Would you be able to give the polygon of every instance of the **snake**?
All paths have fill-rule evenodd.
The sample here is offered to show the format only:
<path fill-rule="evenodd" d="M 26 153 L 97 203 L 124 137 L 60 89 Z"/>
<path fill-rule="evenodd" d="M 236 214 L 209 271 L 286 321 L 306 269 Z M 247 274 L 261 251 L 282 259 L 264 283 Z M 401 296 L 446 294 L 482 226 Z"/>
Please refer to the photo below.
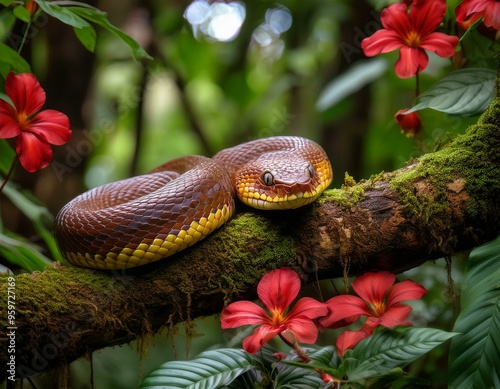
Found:
<path fill-rule="evenodd" d="M 213 232 L 230 219 L 235 211 L 235 198 L 250 207 L 266 210 L 284 210 L 297 208 L 315 201 L 330 184 L 333 177 L 331 163 L 322 147 L 309 139 L 293 136 L 276 136 L 253 140 L 220 151 L 211 158 L 194 155 L 184 156 L 167 162 L 144 174 L 99 186 L 81 194 L 66 204 L 58 213 L 55 220 L 55 237 L 63 257 L 73 265 L 97 269 L 124 269 L 145 265 L 171 256 L 193 245 Z"/>

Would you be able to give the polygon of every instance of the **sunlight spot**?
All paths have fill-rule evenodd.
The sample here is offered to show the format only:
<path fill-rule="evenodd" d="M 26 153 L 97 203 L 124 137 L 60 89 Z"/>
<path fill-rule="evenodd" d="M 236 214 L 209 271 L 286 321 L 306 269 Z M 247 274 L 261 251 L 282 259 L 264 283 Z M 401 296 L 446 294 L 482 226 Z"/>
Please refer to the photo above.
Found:
<path fill-rule="evenodd" d="M 276 7 L 267 10 L 265 16 L 265 22 L 258 26 L 254 31 L 252 36 L 253 40 L 251 47 L 253 51 L 258 53 L 260 57 L 271 63 L 277 60 L 282 56 L 285 46 L 284 40 L 279 37 L 290 28 L 292 24 L 292 15 L 288 8 L 278 4 Z"/>
<path fill-rule="evenodd" d="M 184 16 L 192 26 L 195 37 L 200 39 L 200 35 L 211 40 L 226 42 L 230 41 L 236 38 L 245 19 L 246 15 L 245 5 L 237 0 L 229 3 L 215 2 L 210 4 L 205 0 L 196 0 L 189 5 L 184 14 Z"/>
<path fill-rule="evenodd" d="M 291 27 L 292 21 L 292 17 L 290 11 L 285 7 L 280 5 L 276 8 L 267 10 L 265 18 L 267 24 L 269 25 L 280 34 L 287 31 Z"/>

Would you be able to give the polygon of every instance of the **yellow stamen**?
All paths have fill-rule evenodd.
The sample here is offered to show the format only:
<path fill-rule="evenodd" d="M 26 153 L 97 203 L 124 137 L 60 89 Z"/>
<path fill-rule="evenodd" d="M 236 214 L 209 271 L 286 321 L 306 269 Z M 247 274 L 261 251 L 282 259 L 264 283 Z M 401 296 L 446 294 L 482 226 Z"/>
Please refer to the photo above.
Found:
<path fill-rule="evenodd" d="M 421 43 L 421 39 L 419 33 L 413 30 L 414 31 L 410 31 L 408 35 L 406 37 L 406 44 L 411 47 L 419 47 Z"/>
<path fill-rule="evenodd" d="M 385 313 L 386 307 L 384 302 L 373 302 L 372 305 L 372 309 L 376 316 L 379 317 L 383 315 Z"/>
<path fill-rule="evenodd" d="M 272 325 L 273 326 L 277 327 L 282 325 L 284 322 L 285 317 L 281 311 L 277 310 L 272 310 L 271 313 L 272 319 L 271 317 Z"/>

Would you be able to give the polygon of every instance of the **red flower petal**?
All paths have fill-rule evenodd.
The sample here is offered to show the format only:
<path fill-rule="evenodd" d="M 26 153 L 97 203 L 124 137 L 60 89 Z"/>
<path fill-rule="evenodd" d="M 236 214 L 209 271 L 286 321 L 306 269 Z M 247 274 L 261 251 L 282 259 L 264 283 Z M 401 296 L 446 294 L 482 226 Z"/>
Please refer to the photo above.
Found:
<path fill-rule="evenodd" d="M 376 324 L 378 325 L 382 325 L 389 328 L 405 324 L 406 319 L 412 311 L 411 307 L 407 305 L 395 305 L 389 309 L 381 316 Z"/>
<path fill-rule="evenodd" d="M 410 47 L 402 47 L 400 51 L 400 55 L 395 65 L 395 71 L 397 76 L 401 78 L 410 78 L 424 70 L 427 66 L 428 62 L 428 56 L 423 49 Z"/>
<path fill-rule="evenodd" d="M 286 268 L 282 269 L 278 269 L 264 275 L 257 287 L 257 292 L 260 299 L 266 307 L 271 311 L 280 311 L 284 313 L 298 295 L 300 288 L 300 278 L 293 270 Z"/>
<path fill-rule="evenodd" d="M 45 102 L 46 96 L 45 92 L 41 87 L 37 79 L 33 74 L 27 73 L 16 75 L 11 71 L 6 78 L 5 87 L 6 93 L 12 101 L 18 112 L 27 116 L 31 116 L 40 110 Z"/>
<path fill-rule="evenodd" d="M 492 0 L 490 0 L 488 5 L 485 11 L 484 16 L 483 22 L 487 27 L 491 27 L 495 29 L 496 30 L 500 30 L 500 2 Z"/>
<path fill-rule="evenodd" d="M 405 280 L 394 285 L 390 290 L 387 296 L 386 303 L 389 308 L 394 305 L 403 301 L 413 300 L 417 300 L 421 298 L 428 292 L 422 285 L 410 280 Z"/>
<path fill-rule="evenodd" d="M 458 36 L 453 36 L 447 35 L 443 33 L 437 32 L 433 32 L 426 37 L 421 43 L 420 46 L 422 49 L 427 50 L 434 52 L 439 56 L 443 58 L 447 58 L 452 56 L 455 52 L 455 49 L 458 44 L 459 40 Z"/>
<path fill-rule="evenodd" d="M 315 319 L 327 315 L 329 311 L 327 305 L 309 297 L 304 297 L 297 301 L 290 312 L 286 315 L 287 319 L 292 319 L 296 316 L 303 316 L 309 319 Z"/>
<path fill-rule="evenodd" d="M 264 309 L 251 301 L 238 301 L 229 305 L 222 311 L 221 318 L 221 326 L 223 329 L 239 327 L 243 325 L 262 324 L 270 324 L 270 319 Z"/>
<path fill-rule="evenodd" d="M 24 169 L 30 172 L 34 172 L 47 166 L 52 158 L 52 150 L 49 144 L 42 135 L 38 135 L 24 130 L 19 136 L 16 143 L 16 152 L 19 158 L 19 160 Z"/>
<path fill-rule="evenodd" d="M 457 6 L 455 10 L 457 22 L 463 22 L 469 19 L 472 15 L 477 14 L 483 15 L 488 7 L 492 3 L 496 3 L 496 0 L 464 0 Z"/>
<path fill-rule="evenodd" d="M 39 113 L 29 121 L 29 130 L 38 134 L 42 134 L 50 144 L 57 145 L 61 145 L 68 142 L 70 140 L 71 136 L 70 122 L 68 117 L 64 114 L 55 110 L 44 110 Z"/>
<path fill-rule="evenodd" d="M 365 55 L 369 57 L 374 56 L 381 53 L 385 53 L 401 48 L 404 44 L 401 38 L 396 32 L 388 30 L 382 29 L 377 31 L 372 35 L 362 40 L 361 47 Z"/>
<path fill-rule="evenodd" d="M 398 35 L 403 37 L 407 35 L 413 28 L 412 28 L 410 16 L 407 11 L 408 8 L 406 4 L 402 3 L 395 3 L 384 9 L 381 13 L 381 22 L 384 28 L 396 32 Z"/>
<path fill-rule="evenodd" d="M 326 328 L 338 328 L 354 322 L 362 315 L 371 316 L 373 314 L 368 308 L 365 302 L 358 297 L 350 295 L 339 295 L 341 296 L 336 296 L 330 299 L 326 302 L 330 312 L 327 316 L 319 319 L 321 325 Z"/>
<path fill-rule="evenodd" d="M 423 38 L 438 28 L 443 20 L 446 13 L 446 0 L 428 0 L 415 3 L 411 6 L 410 15 L 411 23 L 416 32 L 417 31 L 421 38 Z"/>
<path fill-rule="evenodd" d="M 242 344 L 245 351 L 249 353 L 253 354 L 259 350 L 262 346 L 281 332 L 285 328 L 277 328 L 267 325 L 261 325 L 254 330 L 253 334 L 244 339 Z"/>
<path fill-rule="evenodd" d="M 371 303 L 384 301 L 385 296 L 396 280 L 395 274 L 384 271 L 375 273 L 371 272 L 366 273 L 356 278 L 352 285 L 355 292 L 365 301 Z"/>
<path fill-rule="evenodd" d="M 337 339 L 336 344 L 336 349 L 339 356 L 343 358 L 346 351 L 355 347 L 360 341 L 369 337 L 373 332 L 373 328 L 368 326 L 363 326 L 360 330 L 356 331 L 347 330 L 341 333 Z"/>
<path fill-rule="evenodd" d="M 303 317 L 295 317 L 289 321 L 285 324 L 287 328 L 293 333 L 298 341 L 304 343 L 309 344 L 313 344 L 316 342 L 318 335 L 318 329 L 315 323 L 311 320 L 307 318 Z"/>
<path fill-rule="evenodd" d="M 14 108 L 8 103 L 2 99 L 0 99 L 0 139 L 11 138 L 17 136 L 20 132 L 20 128 L 19 124 L 17 120 L 17 113 Z"/>
<path fill-rule="evenodd" d="M 455 9 L 456 18 L 457 22 L 465 22 L 467 18 L 468 14 L 468 10 L 470 6 L 471 0 L 463 0 Z"/>

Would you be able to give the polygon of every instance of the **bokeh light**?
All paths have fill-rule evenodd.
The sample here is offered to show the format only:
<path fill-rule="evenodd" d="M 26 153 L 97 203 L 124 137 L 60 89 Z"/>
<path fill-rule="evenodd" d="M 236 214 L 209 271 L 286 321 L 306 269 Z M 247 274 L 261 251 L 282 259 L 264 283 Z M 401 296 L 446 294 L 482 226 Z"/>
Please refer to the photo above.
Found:
<path fill-rule="evenodd" d="M 185 19 L 191 24 L 194 34 L 197 39 L 203 38 L 207 38 L 214 41 L 229 42 L 236 38 L 245 19 L 246 13 L 245 5 L 237 0 L 229 3 L 215 2 L 211 4 L 205 0 L 195 0 L 189 5 L 184 14 Z"/>

